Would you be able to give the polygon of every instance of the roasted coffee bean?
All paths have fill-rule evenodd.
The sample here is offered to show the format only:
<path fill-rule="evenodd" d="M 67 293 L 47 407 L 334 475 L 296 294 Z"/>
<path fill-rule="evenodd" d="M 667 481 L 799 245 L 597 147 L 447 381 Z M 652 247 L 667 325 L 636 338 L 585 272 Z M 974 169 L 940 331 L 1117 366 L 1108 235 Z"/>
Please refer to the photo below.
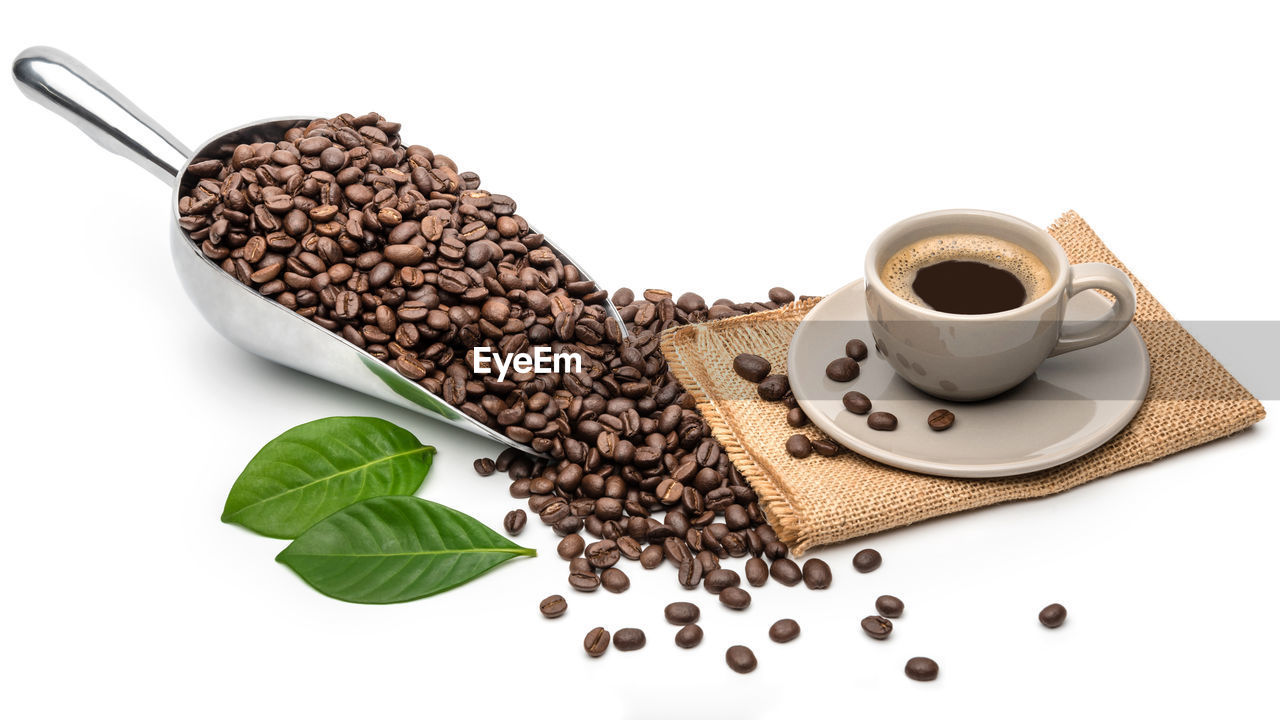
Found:
<path fill-rule="evenodd" d="M 860 369 L 858 362 L 850 357 L 841 357 L 830 362 L 827 366 L 825 371 L 828 378 L 837 382 L 849 382 L 856 378 L 859 374 Z"/>
<path fill-rule="evenodd" d="M 679 566 L 678 577 L 680 584 L 686 588 L 692 588 L 697 587 L 700 583 L 702 578 L 703 572 L 701 564 L 695 557 L 685 557 Z"/>
<path fill-rule="evenodd" d="M 540 611 L 546 618 L 554 618 L 559 617 L 565 613 L 567 609 L 567 600 L 562 596 L 557 594 L 549 596 L 540 602 Z"/>
<path fill-rule="evenodd" d="M 814 452 L 821 456 L 828 457 L 833 457 L 840 454 L 842 446 L 831 440 L 826 438 L 813 439 L 811 443 Z"/>
<path fill-rule="evenodd" d="M 739 585 L 741 581 L 740 576 L 735 571 L 727 569 L 716 569 L 709 572 L 705 575 L 703 583 L 706 590 L 714 594 L 718 594 L 728 587 L 735 587 Z"/>
<path fill-rule="evenodd" d="M 895 415 L 887 412 L 872 412 L 867 419 L 867 424 L 871 429 L 881 431 L 891 431 L 896 429 L 898 421 Z"/>
<path fill-rule="evenodd" d="M 769 375 L 771 368 L 769 361 L 758 355 L 743 353 L 734 357 L 732 364 L 735 373 L 747 381 L 754 383 L 760 383 Z"/>
<path fill-rule="evenodd" d="M 904 610 L 904 604 L 899 598 L 889 595 L 882 595 L 877 598 L 875 602 L 875 606 L 878 613 L 882 616 L 888 618 L 897 618 L 901 616 Z"/>
<path fill-rule="evenodd" d="M 783 619 L 775 622 L 769 629 L 769 636 L 772 641 L 779 643 L 787 643 L 797 638 L 800 633 L 800 626 L 794 619 Z"/>
<path fill-rule="evenodd" d="M 794 301 L 795 297 L 793 293 L 785 288 L 779 287 L 773 287 L 768 292 L 768 297 L 770 301 L 780 306 Z"/>
<path fill-rule="evenodd" d="M 849 391 L 842 396 L 842 402 L 846 410 L 854 414 L 863 415 L 867 413 L 871 410 L 872 404 L 869 398 L 863 393 L 856 391 Z"/>
<path fill-rule="evenodd" d="M 886 618 L 879 616 L 867 616 L 861 622 L 861 626 L 865 633 L 870 637 L 877 640 L 884 640 L 889 636 L 893 628 L 891 621 Z"/>
<path fill-rule="evenodd" d="M 869 573 L 879 568 L 882 561 L 881 553 L 873 549 L 864 549 L 855 554 L 852 561 L 854 569 L 861 573 Z"/>
<path fill-rule="evenodd" d="M 731 669 L 738 673 L 744 674 L 749 673 L 756 669 L 757 665 L 757 661 L 753 652 L 745 646 L 739 645 L 735 645 L 727 649 L 725 656 L 726 662 Z"/>
<path fill-rule="evenodd" d="M 793 586 L 802 581 L 802 572 L 799 566 L 789 558 L 781 557 L 774 560 L 770 567 L 770 574 L 773 579 L 787 586 Z"/>
<path fill-rule="evenodd" d="M 942 431 L 948 429 L 954 424 L 955 416 L 951 411 L 944 409 L 939 409 L 932 412 L 928 417 L 927 421 L 930 428 L 935 431 Z"/>
<path fill-rule="evenodd" d="M 786 451 L 792 456 L 798 458 L 804 458 L 809 456 L 812 451 L 812 444 L 808 437 L 802 434 L 793 434 L 787 440 L 785 444 Z"/>
<path fill-rule="evenodd" d="M 791 426 L 797 428 L 805 426 L 808 422 L 807 416 L 801 408 L 797 407 L 789 409 L 786 416 L 787 423 Z"/>
<path fill-rule="evenodd" d="M 832 573 L 828 564 L 822 560 L 817 558 L 811 558 L 805 562 L 802 571 L 803 580 L 806 586 L 810 589 L 824 589 L 830 586 L 832 579 Z"/>
<path fill-rule="evenodd" d="M 619 561 L 620 553 L 616 541 L 609 539 L 603 539 L 586 546 L 585 556 L 592 567 L 599 569 L 612 567 Z"/>
<path fill-rule="evenodd" d="M 906 663 L 905 672 L 908 678 L 919 681 L 931 681 L 937 678 L 939 671 L 939 667 L 937 663 L 931 659 L 926 657 L 913 657 Z"/>
<path fill-rule="evenodd" d="M 495 471 L 495 465 L 492 459 L 486 458 L 478 458 L 473 463 L 473 469 L 478 475 L 485 476 L 491 476 Z"/>
<path fill-rule="evenodd" d="M 1058 628 L 1065 622 L 1067 615 L 1067 610 L 1062 604 L 1055 603 L 1047 606 L 1040 611 L 1039 616 L 1040 623 L 1046 627 L 1051 628 Z"/>
<path fill-rule="evenodd" d="M 788 552 L 786 545 L 776 540 L 772 540 L 765 544 L 764 555 L 771 560 L 787 557 Z"/>
<path fill-rule="evenodd" d="M 580 556 L 585 546 L 585 542 L 581 536 L 577 534 L 568 534 L 557 544 L 557 553 L 562 559 L 569 560 Z"/>
<path fill-rule="evenodd" d="M 635 628 L 623 628 L 616 631 L 613 637 L 613 644 L 620 651 L 633 651 L 643 648 L 646 642 L 646 637 L 642 630 Z"/>
<path fill-rule="evenodd" d="M 757 387 L 758 396 L 767 401 L 780 401 L 790 391 L 788 379 L 785 375 L 773 374 L 762 379 Z"/>
<path fill-rule="evenodd" d="M 747 591 L 737 586 L 729 586 L 720 591 L 719 596 L 720 602 L 727 607 L 737 610 L 741 610 L 746 608 L 750 605 L 751 597 Z"/>
<path fill-rule="evenodd" d="M 620 593 L 626 591 L 630 586 L 630 582 L 628 576 L 620 569 L 616 567 L 611 567 L 606 569 L 602 572 L 600 577 L 601 583 L 605 590 L 614 593 Z"/>
<path fill-rule="evenodd" d="M 641 557 L 642 549 L 640 542 L 633 537 L 628 535 L 620 537 L 615 541 L 620 555 L 630 560 L 637 560 Z"/>
<path fill-rule="evenodd" d="M 701 643 L 704 633 L 698 624 L 690 623 L 681 628 L 675 635 L 675 644 L 679 647 L 689 649 L 697 646 Z"/>
<path fill-rule="evenodd" d="M 527 516 L 524 510 L 517 509 L 509 512 L 505 517 L 503 522 L 503 526 L 508 535 L 514 536 L 519 535 L 526 525 L 527 520 Z"/>
<path fill-rule="evenodd" d="M 608 649 L 610 641 L 610 633 L 602 627 L 596 627 L 588 632 L 584 640 L 584 648 L 588 655 L 592 657 L 600 657 Z"/>
<path fill-rule="evenodd" d="M 759 587 L 766 584 L 769 574 L 768 567 L 764 560 L 758 557 L 753 557 L 747 560 L 745 567 L 745 573 L 748 583 L 754 587 Z"/>
<path fill-rule="evenodd" d="M 653 569 L 659 566 L 663 562 L 664 554 L 662 547 L 659 545 L 649 545 L 641 552 L 640 559 L 641 566 L 647 569 Z"/>
<path fill-rule="evenodd" d="M 674 602 L 667 605 L 664 610 L 664 615 L 668 623 L 679 625 L 686 625 L 697 622 L 700 617 L 700 609 L 694 603 L 686 602 Z"/>
<path fill-rule="evenodd" d="M 582 592 L 594 592 L 600 585 L 600 578 L 589 565 L 584 569 L 580 567 L 576 569 L 571 570 L 568 580 L 571 587 L 576 590 Z M 581 560 L 586 561 L 580 557 L 574 560 Z"/>
<path fill-rule="evenodd" d="M 845 354 L 850 358 L 859 362 L 865 360 L 868 354 L 868 349 L 864 341 L 855 338 L 848 341 L 845 346 Z"/>

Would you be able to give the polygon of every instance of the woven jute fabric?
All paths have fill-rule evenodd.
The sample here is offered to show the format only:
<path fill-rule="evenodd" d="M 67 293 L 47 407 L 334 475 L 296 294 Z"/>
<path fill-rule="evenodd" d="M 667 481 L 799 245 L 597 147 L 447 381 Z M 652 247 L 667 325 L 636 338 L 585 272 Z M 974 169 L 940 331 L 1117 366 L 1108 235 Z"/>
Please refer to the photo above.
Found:
<path fill-rule="evenodd" d="M 1146 343 L 1151 363 L 1151 387 L 1137 416 L 1116 437 L 1087 455 L 1051 469 L 1007 478 L 982 480 L 942 478 L 901 470 L 846 452 L 834 457 L 793 458 L 784 450 L 785 439 L 797 431 L 786 424 L 781 406 L 760 400 L 754 386 L 732 372 L 732 358 L 744 352 L 762 355 L 776 368 L 785 368 L 787 349 L 796 328 L 818 299 L 802 300 L 776 310 L 667 330 L 662 339 L 662 350 L 679 382 L 692 394 L 715 436 L 760 497 L 761 507 L 780 537 L 798 555 L 809 549 L 951 513 L 1009 501 L 1049 495 L 1237 432 L 1264 418 L 1263 405 L 1242 386 L 1176 321 L 1074 212 L 1067 212 L 1049 228 L 1073 263 L 1100 261 L 1125 269 L 1137 289 L 1136 323 Z"/>

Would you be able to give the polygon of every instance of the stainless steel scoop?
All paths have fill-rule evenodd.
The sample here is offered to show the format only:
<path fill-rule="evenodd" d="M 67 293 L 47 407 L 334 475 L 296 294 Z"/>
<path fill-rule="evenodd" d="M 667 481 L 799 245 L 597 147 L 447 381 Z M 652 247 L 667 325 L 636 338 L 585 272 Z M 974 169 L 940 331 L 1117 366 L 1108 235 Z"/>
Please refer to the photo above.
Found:
<path fill-rule="evenodd" d="M 50 47 L 31 47 L 17 56 L 12 71 L 23 94 L 71 122 L 101 146 L 138 164 L 172 187 L 170 246 L 176 269 L 183 286 L 205 319 L 227 339 L 249 352 L 492 439 L 531 454 L 539 454 L 466 415 L 357 346 L 252 290 L 209 260 L 179 226 L 178 198 L 189 185 L 184 175 L 188 164 L 195 158 L 226 155 L 238 144 L 282 140 L 286 129 L 307 124 L 313 117 L 271 119 L 242 126 L 214 136 L 194 153 L 100 77 L 66 53 Z M 547 242 L 563 263 L 577 265 L 561 249 Z M 605 307 L 625 331 L 625 324 L 607 298 Z M 581 277 L 592 279 L 579 267 Z"/>

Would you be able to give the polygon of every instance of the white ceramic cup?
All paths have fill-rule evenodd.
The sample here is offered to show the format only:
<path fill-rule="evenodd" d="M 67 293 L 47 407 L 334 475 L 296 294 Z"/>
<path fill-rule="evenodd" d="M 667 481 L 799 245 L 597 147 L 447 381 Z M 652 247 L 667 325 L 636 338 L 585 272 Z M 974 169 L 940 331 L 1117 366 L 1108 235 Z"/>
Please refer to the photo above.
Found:
<path fill-rule="evenodd" d="M 967 401 L 985 399 L 1012 388 L 1031 376 L 1044 359 L 1105 342 L 1124 330 L 1133 318 L 1136 300 L 1133 285 L 1123 271 L 1105 263 L 1070 264 L 1061 246 L 1044 229 L 1012 216 L 989 211 L 961 209 L 930 212 L 906 219 L 885 230 L 871 245 L 865 261 L 865 289 L 868 314 L 876 346 L 900 376 L 920 390 L 945 399 Z M 1054 284 L 1041 296 L 1015 309 L 992 314 L 968 315 L 946 313 L 912 303 L 889 290 L 879 276 L 886 262 L 901 248 L 928 237 L 957 233 L 990 235 L 1015 244 L 1035 254 L 1048 269 Z M 1063 328 L 1068 299 L 1087 289 L 1105 290 L 1116 298 L 1108 315 L 1093 321 Z"/>

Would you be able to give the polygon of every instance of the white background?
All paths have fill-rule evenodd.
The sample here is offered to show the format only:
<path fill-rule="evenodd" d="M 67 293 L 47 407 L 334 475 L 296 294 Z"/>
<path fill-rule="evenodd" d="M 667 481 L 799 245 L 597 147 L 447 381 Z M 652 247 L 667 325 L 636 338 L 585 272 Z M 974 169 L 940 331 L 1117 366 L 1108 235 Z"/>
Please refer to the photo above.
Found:
<path fill-rule="evenodd" d="M 669 566 L 650 573 L 628 564 L 633 589 L 621 596 L 569 592 L 551 531 L 534 522 L 519 539 L 541 551 L 451 593 L 394 607 L 348 605 L 320 596 L 272 558 L 285 545 L 218 522 L 227 489 L 252 453 L 284 428 L 323 416 L 368 413 L 401 423 L 441 450 L 422 493 L 495 525 L 514 506 L 502 479 L 474 477 L 471 459 L 498 450 L 480 439 L 246 355 L 214 334 L 184 297 L 167 256 L 167 188 L 7 87 L 1 91 L 3 259 L 3 518 L 0 522 L 0 715 L 7 717 L 522 717 L 705 717 L 904 716 L 996 717 L 1254 715 L 1269 707 L 1277 669 L 1275 421 L 1237 436 L 1055 497 L 950 517 L 819 552 L 837 572 L 830 591 L 762 587 L 749 611 L 730 615 L 703 591 L 680 591 Z M 756 300 L 775 284 L 818 295 L 857 277 L 868 240 L 890 223 L 925 209 L 968 206 L 1002 210 L 1047 225 L 1067 208 L 1077 209 L 1179 319 L 1277 319 L 1273 272 L 1280 262 L 1274 213 L 1280 188 L 1277 16 L 1251 5 L 1003 4 L 615 4 L 169 2 L 150 7 L 44 1 L 9 6 L 0 33 L 0 55 L 47 43 L 78 56 L 189 143 L 261 116 L 377 111 L 404 124 L 404 137 L 447 154 L 520 202 L 521 212 L 575 254 L 603 282 Z M 706 642 L 693 652 L 675 649 L 661 606 L 688 597 L 703 605 Z M 593 625 L 643 627 L 650 646 L 589 662 L 580 639 Z M 875 644 L 856 628 L 879 593 L 898 594 L 909 608 L 889 641 Z M 737 642 L 756 648 L 760 670 L 740 677 L 724 667 L 723 648 Z M 943 675 L 932 685 L 907 681 L 901 666 L 917 653 L 937 658 Z M 802 638 L 784 647 L 767 641 L 767 626 L 784 615 L 801 622 Z M 864 577 L 849 569 L 851 554 L 869 544 L 883 551 L 884 568 Z M 537 601 L 555 591 L 569 597 L 569 614 L 552 622 L 538 616 Z M 1040 628 L 1037 610 L 1057 600 L 1071 611 L 1062 630 Z"/>

